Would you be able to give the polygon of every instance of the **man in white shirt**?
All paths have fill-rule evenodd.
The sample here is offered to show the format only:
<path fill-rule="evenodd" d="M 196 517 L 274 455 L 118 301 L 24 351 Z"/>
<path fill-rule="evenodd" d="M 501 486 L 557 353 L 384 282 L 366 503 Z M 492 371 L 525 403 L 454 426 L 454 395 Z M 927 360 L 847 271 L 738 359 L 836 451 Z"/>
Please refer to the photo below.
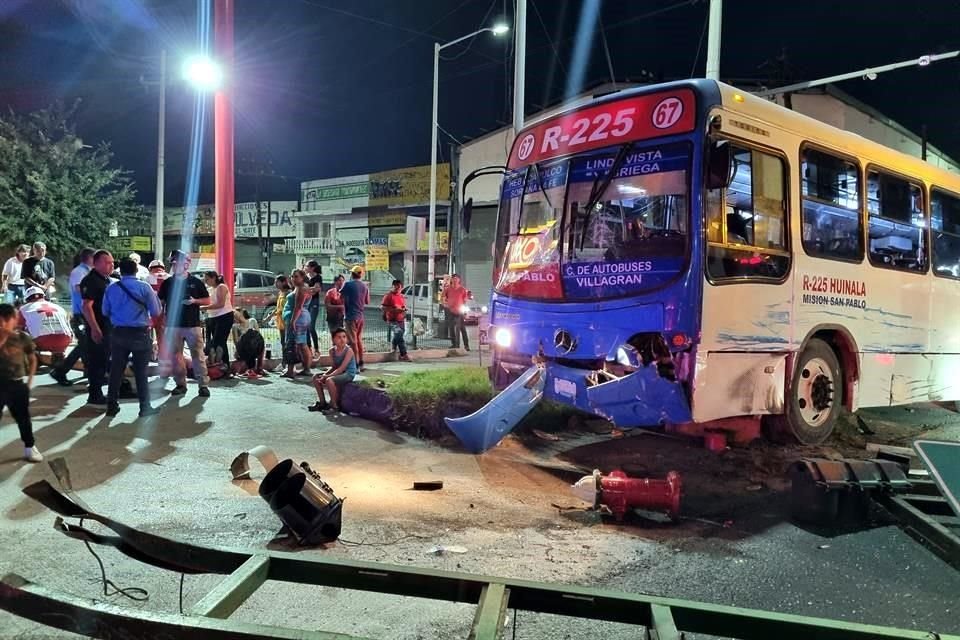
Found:
<path fill-rule="evenodd" d="M 141 281 L 147 281 L 150 275 L 149 270 L 141 264 L 141 257 L 138 253 L 134 252 L 129 255 L 129 258 L 135 262 L 137 266 L 137 279 Z"/>
<path fill-rule="evenodd" d="M 26 303 L 19 308 L 19 328 L 26 331 L 33 339 L 38 350 L 49 351 L 55 355 L 62 356 L 72 340 L 73 334 L 70 325 L 70 318 L 66 311 L 58 305 L 44 299 L 44 291 L 39 287 L 29 287 L 25 293 Z"/>
<path fill-rule="evenodd" d="M 30 250 L 29 245 L 21 244 L 17 248 L 14 256 L 8 259 L 4 265 L 2 273 L 2 281 L 0 281 L 0 294 L 6 294 L 9 290 L 13 295 L 13 302 L 18 303 L 23 301 L 24 282 L 22 271 L 22 264 L 29 254 Z"/>

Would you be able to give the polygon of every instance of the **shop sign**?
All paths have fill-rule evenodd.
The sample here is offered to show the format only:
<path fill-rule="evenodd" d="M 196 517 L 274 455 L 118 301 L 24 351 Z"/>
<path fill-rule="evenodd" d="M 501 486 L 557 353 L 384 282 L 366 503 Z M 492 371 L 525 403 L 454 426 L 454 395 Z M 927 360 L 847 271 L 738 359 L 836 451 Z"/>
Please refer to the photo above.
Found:
<path fill-rule="evenodd" d="M 431 169 L 429 165 L 392 170 L 369 175 L 369 205 L 403 205 L 428 203 L 430 199 L 430 177 Z M 437 193 L 436 197 L 438 201 L 448 201 L 450 196 L 450 169 L 448 163 L 437 165 Z"/>

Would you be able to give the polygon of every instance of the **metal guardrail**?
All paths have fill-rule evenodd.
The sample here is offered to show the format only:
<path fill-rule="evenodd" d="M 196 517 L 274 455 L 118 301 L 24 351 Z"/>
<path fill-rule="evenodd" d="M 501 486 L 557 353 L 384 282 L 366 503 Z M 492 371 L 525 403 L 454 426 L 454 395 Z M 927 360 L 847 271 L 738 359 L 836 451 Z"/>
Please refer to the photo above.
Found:
<path fill-rule="evenodd" d="M 0 580 L 0 609 L 52 627 L 99 638 L 297 638 L 350 640 L 356 636 L 252 624 L 230 620 L 230 616 L 268 580 L 366 591 L 477 605 L 468 638 L 472 640 L 496 640 L 504 635 L 507 609 L 633 624 L 642 627 L 646 640 L 681 640 L 687 632 L 750 640 L 879 640 L 960 640 L 959 636 L 748 609 L 588 587 L 557 585 L 462 573 L 331 558 L 313 557 L 264 550 L 252 552 L 200 547 L 137 530 L 91 510 L 71 492 L 65 463 L 60 458 L 50 463 L 65 490 L 60 491 L 44 480 L 24 488 L 24 492 L 63 517 L 94 520 L 117 533 L 106 537 L 57 517 L 56 527 L 70 537 L 96 544 L 113 546 L 133 559 L 169 570 L 193 574 L 226 574 L 226 578 L 183 615 L 124 608 L 44 588 L 12 573 Z"/>

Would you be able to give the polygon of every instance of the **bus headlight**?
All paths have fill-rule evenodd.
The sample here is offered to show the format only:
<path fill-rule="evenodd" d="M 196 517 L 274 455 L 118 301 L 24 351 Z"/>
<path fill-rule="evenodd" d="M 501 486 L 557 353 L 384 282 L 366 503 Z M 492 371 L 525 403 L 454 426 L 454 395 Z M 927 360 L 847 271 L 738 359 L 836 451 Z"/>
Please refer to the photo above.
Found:
<path fill-rule="evenodd" d="M 498 347 L 509 348 L 512 342 L 512 332 L 507 328 L 501 327 L 496 329 L 494 336 L 494 340 Z"/>
<path fill-rule="evenodd" d="M 481 313 L 486 314 L 488 311 L 488 307 L 486 306 L 482 306 L 481 309 Z"/>

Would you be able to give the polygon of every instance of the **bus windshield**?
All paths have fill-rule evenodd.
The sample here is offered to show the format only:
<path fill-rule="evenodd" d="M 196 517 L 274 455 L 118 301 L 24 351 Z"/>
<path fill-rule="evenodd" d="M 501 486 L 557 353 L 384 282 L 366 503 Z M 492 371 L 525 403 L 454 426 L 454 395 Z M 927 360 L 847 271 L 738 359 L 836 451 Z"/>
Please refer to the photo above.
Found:
<path fill-rule="evenodd" d="M 532 298 L 598 299 L 623 296 L 660 286 L 681 271 L 688 251 L 690 145 L 675 144 L 655 146 L 614 148 L 523 168 L 508 174 L 503 188 L 496 258 L 500 265 L 497 292 Z"/>

